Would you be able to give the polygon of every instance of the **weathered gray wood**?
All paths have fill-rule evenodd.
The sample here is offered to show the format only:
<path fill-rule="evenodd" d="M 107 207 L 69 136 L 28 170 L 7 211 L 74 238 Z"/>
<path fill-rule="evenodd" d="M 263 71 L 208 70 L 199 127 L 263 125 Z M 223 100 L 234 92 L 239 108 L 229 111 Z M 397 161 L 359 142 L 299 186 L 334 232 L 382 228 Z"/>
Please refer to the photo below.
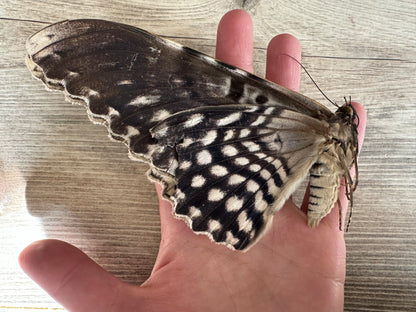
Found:
<path fill-rule="evenodd" d="M 264 73 L 266 45 L 275 34 L 288 31 L 298 37 L 303 45 L 303 61 L 328 96 L 341 102 L 344 95 L 350 95 L 368 108 L 368 125 L 366 139 L 360 158 L 360 184 L 355 196 L 355 209 L 350 232 L 346 234 L 347 248 L 347 278 L 345 296 L 345 311 L 416 311 L 416 191 L 416 101 L 416 42 L 414 35 L 416 28 L 416 6 L 414 1 L 329 1 L 248 1 L 118 1 L 113 3 L 103 0 L 76 2 L 3 0 L 0 13 L 0 67 L 0 311 L 13 311 L 19 307 L 30 309 L 60 307 L 18 269 L 17 256 L 20 250 L 33 240 L 48 237 L 63 239 L 78 246 L 107 269 L 126 281 L 139 284 L 147 278 L 157 253 L 159 240 L 159 220 L 156 196 L 153 185 L 143 176 L 147 166 L 128 160 L 124 145 L 108 140 L 106 130 L 89 122 L 82 108 L 65 103 L 60 93 L 48 93 L 30 75 L 24 64 L 26 37 L 45 26 L 34 21 L 52 22 L 72 18 L 99 18 L 128 23 L 174 39 L 181 43 L 212 55 L 214 51 L 216 27 L 222 15 L 231 9 L 244 7 L 252 14 L 255 28 L 255 70 L 260 76 Z M 301 89 L 303 93 L 323 102 L 322 97 L 307 78 L 303 76 Z"/>

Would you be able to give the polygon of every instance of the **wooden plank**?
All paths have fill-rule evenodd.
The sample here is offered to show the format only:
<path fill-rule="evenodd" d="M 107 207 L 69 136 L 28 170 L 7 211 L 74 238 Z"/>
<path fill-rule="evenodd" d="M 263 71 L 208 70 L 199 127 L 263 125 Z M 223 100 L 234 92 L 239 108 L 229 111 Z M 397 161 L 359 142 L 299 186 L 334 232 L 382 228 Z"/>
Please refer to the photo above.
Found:
<path fill-rule="evenodd" d="M 252 14 L 255 28 L 255 70 L 260 76 L 264 73 L 266 45 L 276 33 L 289 32 L 299 37 L 303 47 L 303 61 L 329 97 L 341 102 L 344 95 L 350 95 L 368 109 L 368 129 L 360 160 L 360 185 L 356 195 L 355 209 L 350 232 L 346 234 L 347 250 L 347 278 L 345 294 L 345 311 L 411 311 L 416 309 L 415 213 L 416 159 L 415 155 L 416 111 L 416 74 L 415 1 L 390 0 L 376 4 L 372 1 L 296 1 L 289 2 L 263 1 L 119 1 L 111 3 L 102 0 L 76 3 L 49 1 L 20 1 L 4 0 L 2 4 L 0 24 L 0 155 L 0 242 L 0 311 L 11 311 L 23 307 L 35 311 L 40 308 L 55 308 L 60 307 L 21 272 L 16 262 L 17 253 L 31 241 L 46 237 L 60 238 L 78 246 L 106 268 L 125 281 L 140 284 L 149 276 L 158 249 L 159 239 L 159 219 L 154 186 L 143 177 L 147 166 L 128 160 L 125 146 L 108 140 L 106 130 L 89 122 L 82 108 L 63 103 L 61 93 L 46 93 L 31 77 L 24 64 L 24 42 L 29 35 L 43 27 L 38 21 L 53 22 L 70 18 L 99 18 L 128 23 L 168 37 L 209 54 L 214 54 L 216 26 L 222 15 L 230 9 L 244 7 Z M 301 89 L 303 93 L 323 102 L 322 97 L 307 78 L 303 76 Z"/>

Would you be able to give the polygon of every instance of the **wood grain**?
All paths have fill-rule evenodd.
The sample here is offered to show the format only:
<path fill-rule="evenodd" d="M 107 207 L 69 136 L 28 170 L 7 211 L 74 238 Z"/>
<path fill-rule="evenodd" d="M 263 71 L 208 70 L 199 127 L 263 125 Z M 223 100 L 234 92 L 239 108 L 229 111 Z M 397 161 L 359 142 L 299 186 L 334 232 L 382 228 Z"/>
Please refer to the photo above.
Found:
<path fill-rule="evenodd" d="M 132 24 L 212 55 L 214 51 L 216 27 L 222 15 L 231 9 L 244 8 L 252 15 L 255 29 L 255 72 L 264 75 L 266 46 L 269 40 L 278 33 L 289 32 L 298 37 L 303 47 L 303 61 L 328 96 L 341 102 L 344 94 L 365 105 L 368 111 L 368 125 L 365 142 L 360 157 L 360 184 L 357 190 L 353 222 L 347 235 L 347 278 L 345 290 L 345 311 L 416 311 L 416 305 L 416 168 L 416 88 L 416 42 L 414 35 L 416 28 L 416 4 L 412 1 L 302 1 L 127 1 L 61 1 L 3 0 L 0 12 L 0 224 L 0 311 L 31 310 L 60 307 L 21 272 L 16 259 L 20 250 L 30 242 L 45 237 L 63 239 L 79 247 L 107 269 L 125 281 L 140 284 L 149 276 L 158 249 L 159 239 L 159 220 L 156 196 L 153 185 L 143 176 L 147 166 L 127 159 L 125 146 L 109 140 L 105 129 L 91 124 L 82 108 L 64 103 L 60 93 L 46 93 L 30 75 L 24 63 L 26 37 L 45 26 L 41 23 L 76 18 L 99 18 Z M 303 93 L 324 103 L 322 97 L 308 79 L 303 77 L 301 89 Z"/>

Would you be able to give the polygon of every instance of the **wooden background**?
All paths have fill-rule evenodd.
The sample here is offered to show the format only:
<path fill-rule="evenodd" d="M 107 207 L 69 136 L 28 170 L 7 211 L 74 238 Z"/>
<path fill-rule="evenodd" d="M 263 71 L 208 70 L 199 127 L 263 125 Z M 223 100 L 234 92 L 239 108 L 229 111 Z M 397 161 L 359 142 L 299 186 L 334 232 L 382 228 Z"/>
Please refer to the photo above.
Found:
<path fill-rule="evenodd" d="M 131 24 L 170 38 L 213 56 L 217 23 L 229 9 L 243 8 L 252 15 L 255 29 L 255 72 L 263 76 L 265 65 L 265 49 L 270 39 L 278 33 L 288 32 L 298 37 L 303 47 L 303 61 L 328 96 L 342 103 L 344 94 L 365 105 L 368 111 L 368 128 L 360 159 L 360 184 L 355 196 L 355 210 L 350 232 L 346 234 L 347 250 L 347 278 L 345 290 L 345 311 L 416 311 L 416 187 L 416 141 L 416 48 L 416 6 L 414 0 L 292 1 L 217 1 L 213 0 L 137 1 L 129 0 L 63 1 L 1 0 L 0 9 L 0 311 L 63 309 L 18 269 L 17 258 L 19 251 L 31 242 L 45 237 L 65 240 L 79 247 L 104 267 L 125 281 L 140 284 L 148 277 L 158 251 L 159 235 L 159 220 L 156 196 L 153 185 L 143 176 L 147 166 L 129 160 L 124 145 L 108 140 L 105 128 L 91 124 L 82 108 L 64 102 L 62 94 L 46 92 L 42 85 L 31 77 L 24 63 L 26 38 L 49 22 L 79 18 L 101 18 Z M 322 97 L 304 74 L 300 92 L 325 103 Z"/>

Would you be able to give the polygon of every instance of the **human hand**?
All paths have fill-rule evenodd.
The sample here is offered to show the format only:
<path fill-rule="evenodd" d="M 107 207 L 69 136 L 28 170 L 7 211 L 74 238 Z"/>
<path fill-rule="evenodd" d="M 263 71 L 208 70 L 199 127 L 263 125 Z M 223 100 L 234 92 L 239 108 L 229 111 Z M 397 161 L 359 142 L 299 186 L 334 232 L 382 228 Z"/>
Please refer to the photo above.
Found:
<path fill-rule="evenodd" d="M 345 274 L 345 250 L 344 233 L 338 229 L 338 209 L 334 208 L 330 214 L 322 220 L 319 226 L 313 229 L 308 227 L 305 214 L 289 200 L 276 215 L 271 228 L 258 243 L 246 253 L 236 252 L 211 242 L 207 237 L 194 234 L 184 222 L 173 218 L 170 203 L 160 199 L 161 231 L 160 250 L 153 270 L 148 280 L 140 286 L 125 283 L 107 272 L 77 248 L 64 242 L 55 240 L 43 240 L 30 245 L 22 252 L 19 260 L 23 270 L 54 298 L 70 311 L 196 311 L 201 312 L 220 311 L 342 311 Z M 217 58 L 252 72 L 252 25 L 250 17 L 243 11 L 236 10 L 228 13 L 220 23 L 217 44 Z M 273 39 L 268 48 L 267 69 L 267 79 L 296 90 L 299 85 L 299 66 L 283 53 L 300 59 L 300 47 L 298 41 L 290 35 L 282 35 Z M 365 111 L 360 105 L 354 104 L 360 119 L 360 142 L 362 142 L 365 124 Z M 340 195 L 343 207 L 347 207 L 347 201 L 342 189 Z M 157 187 L 160 198 L 161 189 Z"/>

